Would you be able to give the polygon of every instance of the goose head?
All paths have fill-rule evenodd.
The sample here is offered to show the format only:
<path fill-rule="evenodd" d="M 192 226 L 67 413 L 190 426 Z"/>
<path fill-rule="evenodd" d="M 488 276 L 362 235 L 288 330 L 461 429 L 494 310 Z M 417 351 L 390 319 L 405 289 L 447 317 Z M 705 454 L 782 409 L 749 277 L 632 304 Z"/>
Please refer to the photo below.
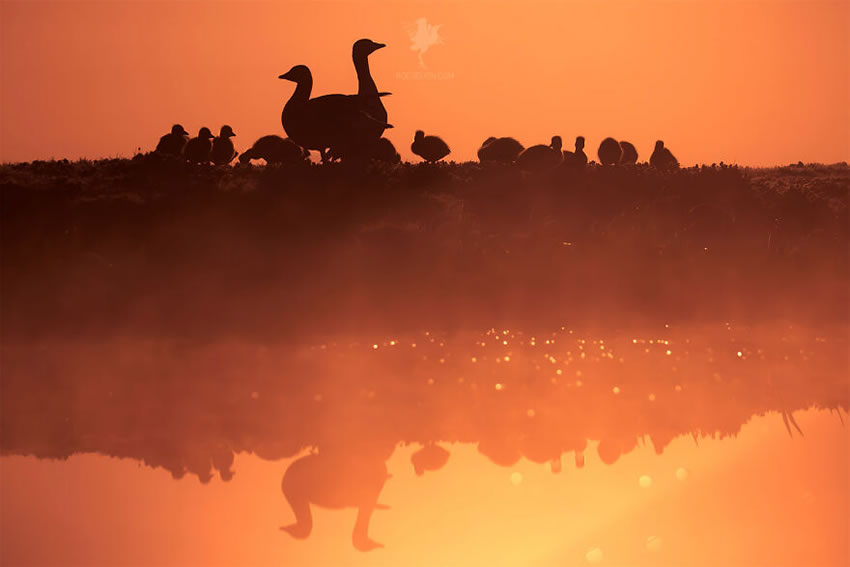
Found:
<path fill-rule="evenodd" d="M 209 128 L 205 127 L 202 127 L 199 131 L 198 138 L 205 139 L 209 139 L 214 138 L 214 137 Z"/>
<path fill-rule="evenodd" d="M 172 126 L 171 133 L 175 135 L 188 135 L 188 133 L 183 127 L 183 126 L 179 124 L 176 124 Z"/>
<path fill-rule="evenodd" d="M 235 136 L 235 134 L 232 129 L 229 125 L 225 125 L 221 127 L 219 138 L 227 138 Z"/>
<path fill-rule="evenodd" d="M 423 140 L 425 135 L 423 130 L 416 130 L 414 140 L 415 142 Z"/>
<path fill-rule="evenodd" d="M 554 150 L 558 152 L 560 152 L 562 147 L 562 142 L 561 137 L 556 135 L 552 137 L 550 147 Z"/>
<path fill-rule="evenodd" d="M 582 150 L 585 146 L 585 140 L 583 136 L 578 136 L 575 141 L 575 148 L 578 152 L 578 150 Z"/>
<path fill-rule="evenodd" d="M 655 144 L 655 149 L 658 150 L 664 149 L 664 142 L 660 140 L 657 140 Z"/>
<path fill-rule="evenodd" d="M 386 46 L 386 44 L 374 42 L 368 39 L 360 39 L 353 44 L 352 55 L 354 59 L 365 58 L 373 52 Z"/>
<path fill-rule="evenodd" d="M 279 79 L 284 79 L 300 84 L 310 82 L 312 82 L 312 74 L 308 67 L 304 65 L 296 65 L 287 72 L 279 76 Z"/>
<path fill-rule="evenodd" d="M 482 144 L 482 147 L 486 146 L 495 141 L 498 138 L 490 136 L 492 137 L 488 137 Z"/>

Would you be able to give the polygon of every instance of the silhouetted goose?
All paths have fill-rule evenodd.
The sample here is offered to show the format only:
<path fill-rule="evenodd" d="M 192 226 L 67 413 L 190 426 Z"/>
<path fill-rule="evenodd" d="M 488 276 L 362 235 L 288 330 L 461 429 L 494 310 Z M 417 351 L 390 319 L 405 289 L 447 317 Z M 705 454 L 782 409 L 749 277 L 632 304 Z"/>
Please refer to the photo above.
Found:
<path fill-rule="evenodd" d="M 427 162 L 435 162 L 450 154 L 450 149 L 446 143 L 440 138 L 436 136 L 426 136 L 422 130 L 415 131 L 415 137 L 411 147 L 413 153 L 421 157 Z"/>
<path fill-rule="evenodd" d="M 211 154 L 211 160 L 214 164 L 219 165 L 229 164 L 236 156 L 234 145 L 230 138 L 236 135 L 228 124 L 221 127 L 219 136 L 214 139 Z"/>
<path fill-rule="evenodd" d="M 380 123 L 387 123 L 387 112 L 381 100 L 381 96 L 390 94 L 388 93 L 379 93 L 370 71 L 368 58 L 371 53 L 385 47 L 385 44 L 374 42 L 368 39 L 360 39 L 353 44 L 352 51 L 352 57 L 358 81 L 358 96 L 362 98 L 362 108 L 370 116 L 375 119 L 375 123 L 370 125 L 364 133 L 379 139 L 384 129 Z"/>
<path fill-rule="evenodd" d="M 518 155 L 517 162 L 521 169 L 528 171 L 537 171 L 554 168 L 561 163 L 563 159 L 562 148 L 562 141 L 560 136 L 553 136 L 550 145 L 537 145 L 529 147 Z"/>
<path fill-rule="evenodd" d="M 499 138 L 493 137 L 489 137 L 482 145 L 478 152 L 478 158 L 481 163 L 490 162 L 495 162 L 508 164 L 513 163 L 524 149 L 523 145 L 512 137 L 503 137 Z"/>
<path fill-rule="evenodd" d="M 382 130 L 393 126 L 372 117 L 364 110 L 361 98 L 356 95 L 331 94 L 310 99 L 313 81 L 309 68 L 303 65 L 297 65 L 279 77 L 296 83 L 296 88 L 282 111 L 281 120 L 285 131 L 292 140 L 306 149 L 318 150 L 322 153 L 323 161 L 327 160 L 327 148 L 334 148 L 336 155 L 345 155 L 350 152 L 357 153 L 369 137 L 368 133 L 380 126 Z"/>
<path fill-rule="evenodd" d="M 575 151 L 572 152 L 568 151 L 563 151 L 563 156 L 565 165 L 575 168 L 583 168 L 587 163 L 587 157 L 584 151 L 585 141 L 584 136 L 577 136 L 575 142 Z"/>
<path fill-rule="evenodd" d="M 599 160 L 602 165 L 614 165 L 619 163 L 622 154 L 622 150 L 618 141 L 610 137 L 608 137 L 602 141 L 598 149 L 597 153 Z"/>
<path fill-rule="evenodd" d="M 174 124 L 169 134 L 162 135 L 156 147 L 156 151 L 164 154 L 173 155 L 181 155 L 188 140 L 188 131 L 187 133 L 181 124 Z"/>
<path fill-rule="evenodd" d="M 252 160 L 263 159 L 269 164 L 298 163 L 304 162 L 309 157 L 309 153 L 290 139 L 285 139 L 276 135 L 268 135 L 260 138 L 253 144 L 251 148 L 241 154 L 239 158 L 241 163 L 248 163 Z"/>
<path fill-rule="evenodd" d="M 619 163 L 623 165 L 636 164 L 638 157 L 638 153 L 634 145 L 627 141 L 620 141 L 619 143 L 621 150 L 621 155 Z"/>
<path fill-rule="evenodd" d="M 667 170 L 680 168 L 677 160 L 669 150 L 664 146 L 664 142 L 659 139 L 656 143 L 654 150 L 650 158 L 650 165 L 660 170 Z"/>
<path fill-rule="evenodd" d="M 214 137 L 208 127 L 202 127 L 199 132 L 198 136 L 189 140 L 186 145 L 183 153 L 185 158 L 192 163 L 209 163 L 210 159 L 210 155 L 212 148 L 212 140 Z"/>
<path fill-rule="evenodd" d="M 392 164 L 396 164 L 400 162 L 401 158 L 391 141 L 385 138 L 380 138 L 375 145 L 375 150 L 372 158 L 377 160 Z"/>

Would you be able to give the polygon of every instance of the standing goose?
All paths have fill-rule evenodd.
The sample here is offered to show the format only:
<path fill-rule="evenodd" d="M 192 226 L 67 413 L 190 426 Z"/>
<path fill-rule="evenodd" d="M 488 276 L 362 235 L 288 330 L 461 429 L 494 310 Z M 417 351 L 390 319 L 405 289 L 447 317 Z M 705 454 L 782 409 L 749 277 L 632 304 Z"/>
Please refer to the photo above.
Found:
<path fill-rule="evenodd" d="M 436 136 L 426 136 L 423 130 L 416 130 L 415 137 L 411 147 L 413 153 L 421 157 L 427 162 L 432 163 L 438 161 L 446 156 L 450 153 L 450 149 L 446 143 L 440 138 Z"/>
<path fill-rule="evenodd" d="M 638 157 L 638 153 L 634 145 L 627 141 L 620 141 L 619 144 L 621 148 L 621 157 L 619 163 L 622 165 L 631 165 L 636 164 Z"/>
<path fill-rule="evenodd" d="M 508 164 L 513 163 L 524 149 L 523 145 L 515 139 L 511 137 L 489 137 L 482 145 L 477 153 L 480 163 L 491 162 L 503 163 Z"/>
<path fill-rule="evenodd" d="M 198 136 L 189 140 L 185 146 L 183 154 L 186 159 L 193 163 L 209 163 L 211 150 L 213 145 L 211 141 L 214 137 L 208 127 L 202 127 L 199 131 Z"/>
<path fill-rule="evenodd" d="M 181 124 L 175 124 L 169 133 L 162 136 L 157 145 L 155 151 L 163 154 L 174 155 L 178 156 L 182 154 L 184 148 L 189 138 L 189 134 L 185 130 Z"/>
<path fill-rule="evenodd" d="M 383 129 L 393 127 L 387 123 L 379 121 L 372 117 L 364 110 L 361 98 L 356 95 L 331 94 L 310 99 L 313 83 L 312 74 L 307 66 L 297 65 L 278 78 L 296 82 L 296 89 L 285 105 L 281 117 L 282 125 L 287 134 L 293 141 L 306 149 L 319 151 L 324 162 L 328 159 L 328 148 L 334 148 L 336 155 L 344 155 L 349 152 L 355 152 L 363 144 L 364 132 L 371 132 L 379 126 Z"/>
<path fill-rule="evenodd" d="M 309 157 L 309 152 L 305 152 L 299 145 L 289 139 L 285 139 L 276 135 L 268 135 L 260 138 L 253 144 L 251 148 L 244 152 L 239 157 L 239 162 L 245 164 L 250 163 L 251 160 L 264 159 L 267 164 L 302 163 Z"/>
<path fill-rule="evenodd" d="M 357 96 L 361 98 L 362 110 L 375 120 L 364 132 L 364 135 L 371 135 L 376 140 L 381 137 L 388 117 L 387 112 L 380 98 L 391 93 L 379 93 L 370 71 L 368 58 L 371 53 L 385 47 L 385 44 L 374 42 L 368 39 L 360 39 L 353 44 L 352 51 L 352 57 L 358 82 L 358 89 Z"/>
<path fill-rule="evenodd" d="M 670 170 L 679 168 L 679 164 L 677 160 L 670 151 L 669 149 L 664 146 L 664 142 L 659 139 L 656 143 L 654 150 L 650 158 L 650 165 L 660 170 Z"/>
<path fill-rule="evenodd" d="M 572 168 L 583 168 L 587 163 L 587 157 L 584 151 L 585 141 L 584 136 L 577 136 L 575 142 L 575 148 L 574 152 L 566 151 L 563 152 L 564 164 Z"/>
<path fill-rule="evenodd" d="M 539 171 L 553 168 L 559 165 L 563 159 L 561 137 L 556 135 L 552 137 L 550 145 L 539 144 L 526 149 L 517 157 L 517 163 L 524 171 Z"/>
<path fill-rule="evenodd" d="M 233 143 L 230 138 L 235 136 L 235 134 L 229 125 L 223 125 L 220 131 L 220 135 L 214 139 L 211 152 L 211 161 L 217 165 L 225 165 L 230 163 L 236 156 L 236 152 Z"/>
<path fill-rule="evenodd" d="M 600 162 L 603 166 L 608 165 L 615 165 L 619 163 L 622 154 L 622 150 L 618 141 L 613 138 L 609 137 L 603 140 L 600 145 L 597 152 Z"/>

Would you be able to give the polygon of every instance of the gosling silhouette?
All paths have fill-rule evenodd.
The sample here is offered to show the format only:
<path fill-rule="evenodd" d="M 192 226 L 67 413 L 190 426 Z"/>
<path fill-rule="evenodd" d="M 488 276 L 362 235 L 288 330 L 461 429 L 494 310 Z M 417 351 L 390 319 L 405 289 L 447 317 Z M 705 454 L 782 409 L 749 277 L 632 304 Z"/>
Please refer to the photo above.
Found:
<path fill-rule="evenodd" d="M 664 141 L 658 140 L 655 145 L 654 150 L 650 158 L 650 165 L 655 168 L 661 170 L 671 170 L 680 168 L 677 160 L 668 148 L 664 147 Z"/>
<path fill-rule="evenodd" d="M 306 539 L 312 531 L 311 503 L 324 508 L 336 509 L 353 507 L 358 509 L 352 539 L 354 547 L 361 551 L 367 551 L 384 546 L 368 537 L 368 528 L 372 513 L 376 508 L 383 508 L 376 502 L 389 476 L 384 462 L 379 459 L 369 459 L 330 453 L 314 453 L 294 461 L 287 469 L 282 480 L 282 491 L 295 516 L 296 522 L 280 528 L 297 539 Z"/>
<path fill-rule="evenodd" d="M 588 160 L 584 150 L 585 144 L 585 140 L 583 136 L 577 136 L 575 142 L 575 148 L 573 152 L 567 151 L 563 151 L 564 164 L 569 167 L 574 168 L 582 168 L 586 166 Z"/>
<path fill-rule="evenodd" d="M 401 160 L 400 154 L 396 150 L 391 141 L 385 138 L 380 138 L 375 145 L 373 154 L 372 156 L 375 160 L 391 164 L 398 164 Z"/>
<path fill-rule="evenodd" d="M 510 137 L 504 137 L 500 138 L 494 137 L 489 137 L 482 145 L 477 154 L 481 163 L 490 162 L 509 164 L 515 162 L 520 153 L 524 150 L 524 146 L 514 138 Z"/>
<path fill-rule="evenodd" d="M 224 165 L 228 164 L 236 157 L 237 153 L 235 150 L 234 145 L 230 138 L 235 136 L 235 134 L 229 125 L 225 125 L 221 128 L 219 136 L 214 139 L 210 156 L 214 164 L 219 165 Z"/>
<path fill-rule="evenodd" d="M 633 165 L 637 163 L 638 153 L 634 145 L 627 141 L 620 141 L 619 143 L 621 150 L 621 156 L 619 162 L 622 165 Z"/>
<path fill-rule="evenodd" d="M 611 165 L 615 165 L 619 163 L 622 154 L 622 150 L 618 141 L 613 138 L 609 137 L 602 141 L 598 149 L 597 153 L 600 163 L 604 166 Z"/>
<path fill-rule="evenodd" d="M 411 455 L 411 463 L 417 476 L 421 476 L 427 471 L 436 471 L 442 468 L 448 461 L 450 454 L 447 450 L 434 443 L 430 442 L 423 447 Z"/>
<path fill-rule="evenodd" d="M 157 145 L 155 151 L 164 154 L 177 156 L 181 155 L 189 138 L 189 134 L 185 130 L 181 124 L 175 124 L 169 133 L 162 136 Z"/>
<path fill-rule="evenodd" d="M 562 162 L 563 158 L 561 137 L 556 135 L 552 137 L 550 145 L 543 145 L 543 144 L 532 146 L 524 150 L 517 158 L 517 163 L 524 171 L 539 171 L 554 168 Z"/>
<path fill-rule="evenodd" d="M 208 127 L 202 127 L 199 132 L 198 136 L 193 138 L 188 141 L 184 149 L 184 157 L 190 162 L 198 164 L 204 164 L 209 163 L 213 144 L 212 143 L 213 135 Z"/>
<path fill-rule="evenodd" d="M 297 65 L 278 78 L 296 82 L 296 88 L 282 110 L 281 119 L 284 130 L 293 141 L 306 149 L 320 151 L 323 161 L 328 161 L 328 149 L 333 148 L 336 155 L 343 156 L 362 152 L 364 140 L 368 142 L 370 134 L 380 125 L 381 130 L 393 127 L 370 116 L 363 106 L 363 99 L 355 95 L 332 94 L 311 98 L 313 79 L 309 68 L 303 65 Z M 381 96 L 389 93 L 377 93 Z"/>
<path fill-rule="evenodd" d="M 415 132 L 414 141 L 410 147 L 413 153 L 423 158 L 426 162 L 433 163 L 440 160 L 450 154 L 450 149 L 446 143 L 440 138 L 436 136 L 426 136 L 423 130 L 419 130 Z"/>
<path fill-rule="evenodd" d="M 240 163 L 246 164 L 253 160 L 263 159 L 268 164 L 272 165 L 302 163 L 309 158 L 309 153 L 290 139 L 285 139 L 276 135 L 268 135 L 260 138 L 253 144 L 251 148 L 242 153 L 239 157 Z"/>

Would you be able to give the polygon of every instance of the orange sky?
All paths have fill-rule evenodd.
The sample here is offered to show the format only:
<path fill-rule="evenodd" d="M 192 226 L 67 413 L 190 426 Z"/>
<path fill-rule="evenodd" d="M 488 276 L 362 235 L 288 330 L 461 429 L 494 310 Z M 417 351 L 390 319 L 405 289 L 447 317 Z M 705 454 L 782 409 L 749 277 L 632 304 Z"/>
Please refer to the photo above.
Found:
<path fill-rule="evenodd" d="M 598 565 L 645 567 L 782 567 L 847 565 L 848 558 L 848 430 L 834 413 L 796 412 L 805 436 L 789 437 L 777 413 L 752 420 L 736 439 L 701 439 L 698 448 L 688 435 L 674 440 L 660 457 L 648 446 L 629 453 L 608 467 L 589 450 L 585 468 L 577 470 L 567 458 L 561 474 L 524 460 L 510 468 L 495 466 L 469 446 L 451 446 L 452 456 L 444 469 L 416 477 L 408 460 L 411 450 L 400 449 L 388 464 L 392 474 L 379 499 L 392 508 L 375 512 L 369 533 L 387 547 L 364 554 L 353 549 L 350 538 L 355 511 L 314 509 L 315 529 L 308 539 L 298 542 L 277 529 L 293 519 L 280 491 L 280 480 L 287 463 L 263 461 L 252 455 L 237 455 L 234 480 L 203 485 L 193 476 L 175 482 L 167 472 L 143 467 L 132 461 L 87 455 L 56 462 L 16 456 L 0 459 L 4 478 L 0 490 L 0 563 L 19 566 L 100 565 L 197 565 L 220 566 L 343 565 L 374 567 L 463 565 L 473 567 Z M 687 470 L 687 477 L 676 477 L 679 468 Z"/>
<path fill-rule="evenodd" d="M 137 148 L 153 149 L 159 136 L 177 121 L 194 133 L 201 126 L 233 125 L 239 150 L 266 133 L 283 133 L 279 114 L 294 85 L 276 78 L 295 64 L 307 64 L 314 72 L 316 94 L 356 92 L 356 82 L 349 52 L 353 41 L 363 36 L 389 44 L 370 58 L 378 87 L 394 94 L 385 100 L 394 129 L 388 136 L 408 159 L 414 129 L 444 136 L 457 160 L 472 159 L 482 140 L 491 135 L 513 135 L 528 146 L 560 133 L 569 147 L 575 135 L 585 135 L 592 157 L 600 140 L 607 135 L 632 141 L 646 160 L 656 138 L 662 138 L 684 164 L 719 161 L 758 165 L 850 160 L 848 96 L 850 2 L 803 1 L 611 0 L 410 2 L 403 0 L 364 0 L 277 2 L 223 1 L 1 1 L 0 6 L 0 161 L 132 155 Z M 409 37 L 420 17 L 439 27 L 441 41 L 422 55 L 429 74 L 423 75 Z"/>

